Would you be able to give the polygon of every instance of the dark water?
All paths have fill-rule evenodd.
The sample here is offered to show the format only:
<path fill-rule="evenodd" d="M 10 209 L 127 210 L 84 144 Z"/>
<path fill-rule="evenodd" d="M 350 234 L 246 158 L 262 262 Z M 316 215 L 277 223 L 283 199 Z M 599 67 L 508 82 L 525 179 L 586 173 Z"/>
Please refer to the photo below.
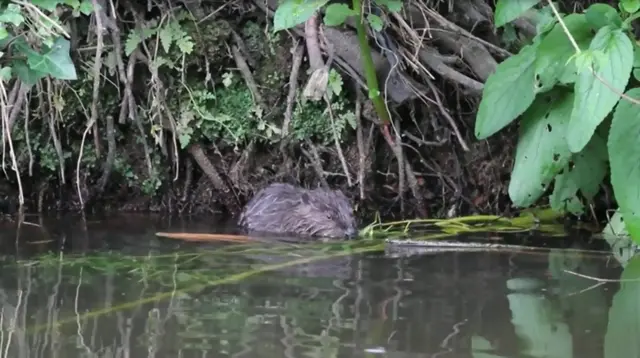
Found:
<path fill-rule="evenodd" d="M 72 219 L 47 219 L 42 227 L 23 225 L 18 233 L 14 225 L 5 225 L 1 238 L 2 252 L 0 291 L 0 356 L 5 357 L 436 357 L 640 357 L 640 264 L 632 260 L 624 266 L 609 255 L 565 250 L 533 251 L 443 252 L 418 255 L 376 247 L 375 243 L 359 243 L 346 255 L 344 245 L 238 244 L 185 243 L 153 236 L 156 231 L 220 231 L 214 221 L 186 222 L 130 216 L 85 223 Z M 593 278 L 626 281 L 598 282 Z"/>

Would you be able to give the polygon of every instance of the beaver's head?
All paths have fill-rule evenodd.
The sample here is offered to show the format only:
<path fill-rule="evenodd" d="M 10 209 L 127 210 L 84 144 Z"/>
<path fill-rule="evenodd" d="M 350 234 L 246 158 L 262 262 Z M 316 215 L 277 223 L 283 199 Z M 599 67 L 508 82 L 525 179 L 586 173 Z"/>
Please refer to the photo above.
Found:
<path fill-rule="evenodd" d="M 321 189 L 315 189 L 304 192 L 300 195 L 301 199 L 296 208 L 294 217 L 297 217 L 299 224 L 299 228 L 310 235 L 326 237 L 352 237 L 358 234 L 357 224 L 353 215 L 352 206 L 348 198 L 340 191 Z"/>

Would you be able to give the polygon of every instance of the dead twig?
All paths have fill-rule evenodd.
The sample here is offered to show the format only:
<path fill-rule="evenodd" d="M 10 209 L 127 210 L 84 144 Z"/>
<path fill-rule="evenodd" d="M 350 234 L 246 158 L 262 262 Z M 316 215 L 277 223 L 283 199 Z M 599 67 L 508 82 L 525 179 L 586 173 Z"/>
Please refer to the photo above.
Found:
<path fill-rule="evenodd" d="M 304 47 L 297 41 L 293 44 L 292 53 L 293 55 L 291 72 L 289 78 L 289 90 L 287 98 L 286 107 L 281 133 L 281 138 L 288 137 L 290 124 L 292 120 L 293 107 L 295 102 L 298 86 L 298 78 L 304 52 Z"/>
<path fill-rule="evenodd" d="M 80 204 L 80 208 L 84 210 L 84 200 L 82 196 L 80 180 L 80 168 L 86 136 L 89 131 L 97 120 L 98 114 L 98 106 L 100 86 L 101 77 L 100 75 L 102 64 L 101 58 L 103 49 L 103 34 L 102 17 L 99 5 L 97 0 L 92 0 L 92 3 L 95 10 L 95 15 L 96 25 L 95 29 L 96 39 L 96 47 L 94 64 L 93 69 L 93 88 L 91 110 L 91 116 L 83 133 L 79 156 L 77 161 L 76 170 L 76 183 Z M 93 134 L 98 137 L 98 132 Z"/>

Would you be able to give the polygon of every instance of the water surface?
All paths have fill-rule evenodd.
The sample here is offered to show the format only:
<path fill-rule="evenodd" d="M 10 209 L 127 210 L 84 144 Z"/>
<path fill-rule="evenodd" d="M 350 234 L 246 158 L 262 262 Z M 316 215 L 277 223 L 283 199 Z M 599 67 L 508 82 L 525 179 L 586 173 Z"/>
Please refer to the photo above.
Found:
<path fill-rule="evenodd" d="M 640 357 L 640 305 L 640 283 L 634 282 L 639 264 L 633 260 L 624 267 L 608 254 L 557 249 L 543 251 L 515 250 L 429 252 L 422 255 L 412 251 L 386 249 L 380 243 L 362 242 L 345 252 L 345 245 L 187 243 L 154 237 L 156 231 L 219 232 L 229 230 L 212 220 L 189 221 L 137 216 L 82 221 L 76 218 L 52 218 L 40 221 L 41 227 L 4 225 L 1 237 L 2 253 L 0 287 L 0 351 L 3 357 L 402 357 Z M 622 279 L 626 282 L 599 282 L 595 279 Z"/>

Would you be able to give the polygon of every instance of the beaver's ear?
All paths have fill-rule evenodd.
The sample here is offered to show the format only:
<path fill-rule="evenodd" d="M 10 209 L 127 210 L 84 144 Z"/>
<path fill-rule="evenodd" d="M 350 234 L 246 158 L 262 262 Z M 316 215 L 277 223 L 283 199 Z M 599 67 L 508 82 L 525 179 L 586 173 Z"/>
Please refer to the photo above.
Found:
<path fill-rule="evenodd" d="M 305 205 L 309 205 L 310 199 L 307 193 L 303 193 L 301 197 L 302 201 L 303 204 Z"/>

